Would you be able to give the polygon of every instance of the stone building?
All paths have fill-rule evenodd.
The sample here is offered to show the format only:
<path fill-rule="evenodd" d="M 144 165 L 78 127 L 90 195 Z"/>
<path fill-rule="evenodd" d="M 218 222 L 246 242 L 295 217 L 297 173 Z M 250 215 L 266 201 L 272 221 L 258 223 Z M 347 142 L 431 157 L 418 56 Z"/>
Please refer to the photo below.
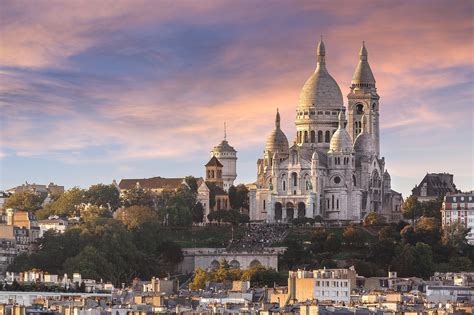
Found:
<path fill-rule="evenodd" d="M 412 195 L 416 196 L 419 201 L 427 201 L 436 199 L 444 196 L 449 193 L 455 193 L 459 192 L 456 187 L 453 181 L 453 175 L 446 173 L 427 173 L 421 182 L 412 189 Z"/>
<path fill-rule="evenodd" d="M 165 191 L 173 191 L 175 192 L 186 184 L 185 182 L 185 178 L 164 178 L 159 176 L 157 177 L 138 179 L 122 179 L 118 185 L 114 179 L 113 184 L 122 194 L 131 189 L 137 187 L 159 194 Z"/>
<path fill-rule="evenodd" d="M 296 137 L 290 145 L 280 125 L 281 117 L 277 110 L 274 128 L 267 139 L 263 157 L 257 161 L 257 181 L 249 193 L 250 215 L 251 220 L 261 220 L 269 222 L 287 221 L 297 217 L 313 217 L 320 216 L 325 220 L 353 222 L 362 220 L 369 212 L 376 212 L 382 215 L 389 221 L 395 221 L 401 218 L 401 194 L 391 189 L 391 178 L 385 167 L 385 160 L 380 154 L 379 109 L 379 97 L 376 87 L 376 82 L 368 62 L 368 53 L 364 43 L 359 54 L 359 61 L 352 79 L 351 90 L 348 96 L 348 108 L 344 106 L 341 90 L 326 68 L 326 52 L 322 39 L 317 48 L 317 64 L 316 69 L 303 86 L 296 111 Z"/>
<path fill-rule="evenodd" d="M 201 180 L 198 187 L 197 201 L 202 204 L 204 211 L 204 221 L 207 222 L 207 215 L 216 210 L 231 210 L 228 193 L 224 190 L 223 165 L 215 156 L 212 156 L 208 163 L 205 166 L 205 172 L 206 176 L 205 180 Z"/>
<path fill-rule="evenodd" d="M 237 156 L 237 151 L 233 147 L 229 145 L 226 134 L 226 130 L 224 130 L 224 138 L 219 145 L 215 146 L 211 151 L 211 158 L 215 156 L 222 165 L 222 171 L 223 189 L 227 192 L 229 188 L 233 185 L 235 180 L 237 176 L 236 168 Z"/>

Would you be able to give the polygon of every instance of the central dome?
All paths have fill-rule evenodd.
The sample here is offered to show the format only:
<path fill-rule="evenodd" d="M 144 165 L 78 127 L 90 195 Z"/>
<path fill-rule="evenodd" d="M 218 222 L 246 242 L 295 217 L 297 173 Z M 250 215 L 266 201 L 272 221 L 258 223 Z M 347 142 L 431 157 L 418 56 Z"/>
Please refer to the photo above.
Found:
<path fill-rule="evenodd" d="M 323 41 L 321 40 L 318 45 L 317 52 L 318 60 L 316 70 L 308 79 L 305 83 L 300 93 L 299 106 L 300 107 L 333 108 L 339 108 L 343 107 L 343 99 L 341 91 L 336 81 L 328 72 L 325 65 L 325 49 Z"/>

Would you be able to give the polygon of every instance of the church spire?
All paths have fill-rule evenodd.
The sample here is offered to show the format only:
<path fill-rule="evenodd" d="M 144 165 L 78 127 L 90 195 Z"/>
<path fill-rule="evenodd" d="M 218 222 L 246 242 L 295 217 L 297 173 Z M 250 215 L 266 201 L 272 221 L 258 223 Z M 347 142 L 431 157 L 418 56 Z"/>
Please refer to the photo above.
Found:
<path fill-rule="evenodd" d="M 375 84 L 376 82 L 368 62 L 368 54 L 367 50 L 365 46 L 365 42 L 363 40 L 362 45 L 359 54 L 359 62 L 356 68 L 352 81 L 352 87 L 365 88 L 375 88 Z"/>
<path fill-rule="evenodd" d="M 322 36 L 318 44 L 317 49 L 317 64 L 320 65 L 325 65 L 325 47 Z"/>
<path fill-rule="evenodd" d="M 277 107 L 277 111 L 275 121 L 275 125 L 277 129 L 280 129 L 280 116 L 278 108 Z"/>
<path fill-rule="evenodd" d="M 224 120 L 224 139 L 226 142 L 226 134 L 227 136 L 226 131 L 226 123 Z"/>

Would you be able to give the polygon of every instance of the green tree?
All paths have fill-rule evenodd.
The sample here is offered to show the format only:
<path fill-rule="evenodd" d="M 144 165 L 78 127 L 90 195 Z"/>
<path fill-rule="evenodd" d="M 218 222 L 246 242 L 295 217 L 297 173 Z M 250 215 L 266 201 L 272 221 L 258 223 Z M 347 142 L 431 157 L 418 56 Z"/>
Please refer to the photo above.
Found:
<path fill-rule="evenodd" d="M 416 219 L 423 215 L 423 209 L 421 205 L 416 196 L 412 195 L 406 199 L 405 200 L 402 205 L 403 213 L 404 218 L 412 220 L 412 224 L 414 224 L 415 219 Z"/>
<path fill-rule="evenodd" d="M 415 275 L 414 267 L 417 262 L 415 258 L 415 255 L 413 246 L 409 244 L 403 244 L 398 246 L 396 250 L 396 255 L 391 264 L 396 272 L 397 271 L 398 275 L 402 277 L 410 277 Z"/>
<path fill-rule="evenodd" d="M 346 244 L 346 245 L 355 247 L 356 248 L 360 248 L 364 246 L 365 244 L 365 236 L 363 232 L 359 229 L 354 226 L 350 225 L 350 226 L 346 227 L 343 233 L 344 240 Z"/>
<path fill-rule="evenodd" d="M 415 260 L 414 271 L 416 276 L 426 278 L 432 275 L 434 267 L 432 251 L 431 247 L 427 244 L 419 242 L 415 245 L 414 252 L 414 256 Z"/>
<path fill-rule="evenodd" d="M 197 194 L 198 186 L 197 178 L 196 178 L 192 176 L 187 176 L 186 178 L 185 176 L 185 181 L 192 193 Z"/>
<path fill-rule="evenodd" d="M 133 206 L 146 206 L 151 208 L 155 208 L 155 195 L 151 192 L 144 189 L 140 187 L 133 187 L 133 188 L 125 192 L 122 198 L 122 205 L 127 208 Z M 162 193 L 165 194 L 167 193 Z"/>
<path fill-rule="evenodd" d="M 119 220 L 126 226 L 130 229 L 134 229 L 143 224 L 147 222 L 157 221 L 158 217 L 155 211 L 154 211 L 148 206 L 143 206 L 136 205 L 126 208 L 121 208 L 117 210 L 115 216 Z"/>
<path fill-rule="evenodd" d="M 379 230 L 378 235 L 379 240 L 395 240 L 397 237 L 397 233 L 393 227 L 391 226 L 386 226 Z"/>
<path fill-rule="evenodd" d="M 456 222 L 449 225 L 443 228 L 442 237 L 442 243 L 457 249 L 457 250 L 461 250 L 468 246 L 467 241 L 467 237 L 469 230 L 461 223 Z"/>
<path fill-rule="evenodd" d="M 439 197 L 439 198 L 432 200 L 421 202 L 420 206 L 421 206 L 422 211 L 422 215 L 425 217 L 431 217 L 436 218 L 439 222 L 441 219 L 441 212 L 440 210 L 442 206 L 443 198 L 444 197 Z"/>
<path fill-rule="evenodd" d="M 25 191 L 21 192 L 15 193 L 9 197 L 5 202 L 3 206 L 4 210 L 10 208 L 23 210 L 28 211 L 35 211 L 41 208 L 42 203 L 44 199 L 32 192 Z"/>
<path fill-rule="evenodd" d="M 98 185 L 92 185 L 85 193 L 85 198 L 86 202 L 100 207 L 107 207 L 111 211 L 115 211 L 120 205 L 120 193 L 118 189 L 113 185 L 96 184 Z"/>
<path fill-rule="evenodd" d="M 364 219 L 364 225 L 368 226 L 375 225 L 382 225 L 386 223 L 386 218 L 381 215 L 375 212 L 370 212 Z"/>
<path fill-rule="evenodd" d="M 106 277 L 106 269 L 112 268 L 111 263 L 104 257 L 102 253 L 98 251 L 95 247 L 89 245 L 85 247 L 79 254 L 73 257 L 68 258 L 65 262 L 63 267 L 65 272 L 71 275 L 76 272 L 81 273 L 82 277 L 92 279 L 98 280 Z"/>
<path fill-rule="evenodd" d="M 415 230 L 418 238 L 421 242 L 423 242 L 432 246 L 436 244 L 440 239 L 440 225 L 439 221 L 435 218 L 431 217 L 426 217 L 422 216 L 416 224 Z"/>
<path fill-rule="evenodd" d="M 409 244 L 414 245 L 419 239 L 417 234 L 415 231 L 414 227 L 410 225 L 406 225 L 400 232 L 400 235 L 402 239 L 405 244 Z"/>
<path fill-rule="evenodd" d="M 248 192 L 249 192 L 246 186 L 242 184 L 241 184 L 237 186 L 232 186 L 230 187 L 228 192 L 230 204 L 232 209 L 239 210 L 242 208 L 248 209 L 249 208 L 248 203 Z"/>
<path fill-rule="evenodd" d="M 50 209 L 50 213 L 61 216 L 68 216 L 79 215 L 80 211 L 80 207 L 83 205 L 86 200 L 85 195 L 85 191 L 77 187 L 75 187 L 68 190 L 61 195 L 57 200 L 53 202 L 49 205 Z"/>
<path fill-rule="evenodd" d="M 87 205 L 82 208 L 81 213 L 81 219 L 84 221 L 91 221 L 96 220 L 99 218 L 108 218 L 112 217 L 112 214 L 110 210 L 104 206 L 91 205 Z"/>

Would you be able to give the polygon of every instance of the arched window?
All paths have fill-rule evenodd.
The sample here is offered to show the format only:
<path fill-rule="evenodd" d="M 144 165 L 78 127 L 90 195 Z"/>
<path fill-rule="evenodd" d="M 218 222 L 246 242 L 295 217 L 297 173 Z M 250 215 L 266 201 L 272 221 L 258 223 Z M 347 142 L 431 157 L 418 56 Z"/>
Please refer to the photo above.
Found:
<path fill-rule="evenodd" d="M 363 104 L 359 104 L 357 105 L 356 106 L 357 114 L 359 114 L 359 115 L 364 113 L 363 107 L 364 108 Z"/>
<path fill-rule="evenodd" d="M 311 132 L 311 143 L 315 143 L 315 132 L 313 129 Z"/>
<path fill-rule="evenodd" d="M 339 199 L 337 199 L 336 202 L 336 208 L 339 209 Z"/>
<path fill-rule="evenodd" d="M 326 131 L 325 134 L 325 142 L 328 143 L 330 142 L 330 131 Z"/>
<path fill-rule="evenodd" d="M 355 134 L 356 136 L 361 133 L 362 129 L 361 126 L 361 122 L 359 121 L 355 121 Z"/>
<path fill-rule="evenodd" d="M 320 129 L 318 132 L 318 143 L 322 143 L 323 141 L 323 133 Z"/>
<path fill-rule="evenodd" d="M 335 199 L 333 194 L 332 197 L 332 209 L 334 209 L 334 199 Z"/>
<path fill-rule="evenodd" d="M 355 188 L 357 186 L 356 179 L 355 175 L 353 175 L 353 184 Z"/>
<path fill-rule="evenodd" d="M 263 200 L 263 210 L 267 209 L 266 208 L 266 202 L 267 201 Z"/>
<path fill-rule="evenodd" d="M 286 191 L 286 182 L 284 179 L 282 183 L 283 191 Z"/>
<path fill-rule="evenodd" d="M 210 178 L 214 178 L 215 176 L 214 170 L 211 171 L 211 175 L 212 177 Z"/>
<path fill-rule="evenodd" d="M 297 175 L 296 173 L 292 173 L 293 186 L 296 187 L 298 186 L 297 179 Z"/>
<path fill-rule="evenodd" d="M 304 131 L 304 143 L 308 143 L 308 132 L 306 131 Z"/>

